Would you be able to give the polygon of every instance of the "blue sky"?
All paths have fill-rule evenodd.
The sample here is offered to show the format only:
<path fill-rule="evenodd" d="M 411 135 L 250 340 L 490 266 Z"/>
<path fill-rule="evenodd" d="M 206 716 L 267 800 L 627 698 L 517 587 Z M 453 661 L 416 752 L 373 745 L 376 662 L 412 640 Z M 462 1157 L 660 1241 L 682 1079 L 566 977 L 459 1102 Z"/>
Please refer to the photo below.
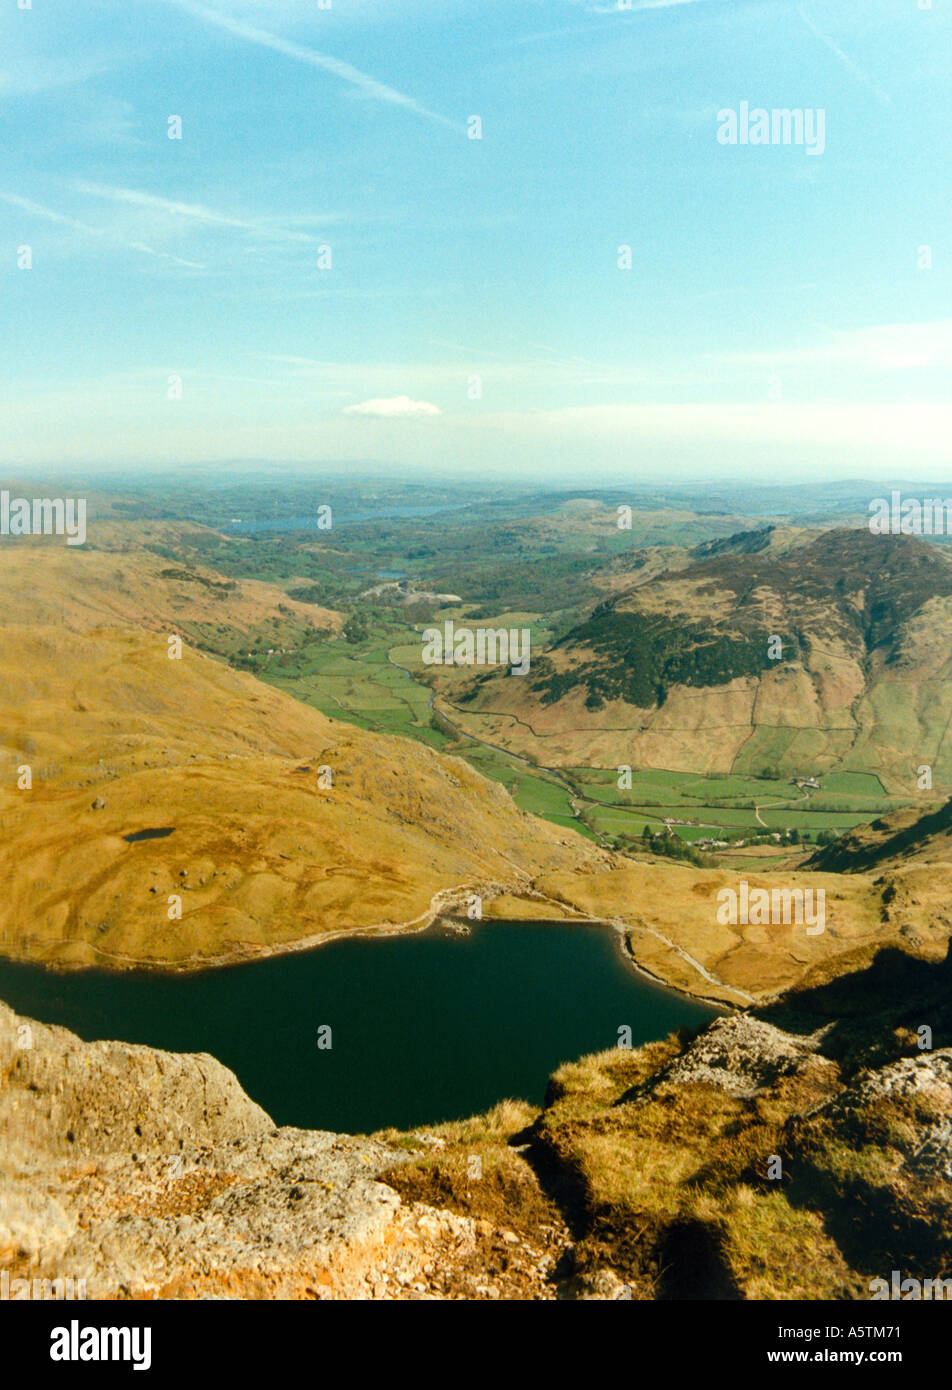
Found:
<path fill-rule="evenodd" d="M 730 476 L 940 476 L 948 459 L 952 354 L 949 228 L 952 24 L 946 0 L 920 10 L 917 0 L 631 0 L 631 9 L 596 0 L 330 0 L 73 0 L 4 1 L 0 21 L 0 97 L 5 145 L 0 184 L 1 439 L 9 468 L 55 463 L 154 466 L 248 459 L 305 464 L 381 462 L 403 477 L 430 472 L 576 479 Z M 749 106 L 824 111 L 826 148 L 719 144 L 719 112 Z M 182 140 L 168 139 L 169 116 L 181 117 Z M 631 247 L 631 270 L 618 268 L 620 246 Z M 481 117 L 482 140 L 469 139 L 470 117 Z M 169 399 L 170 377 L 181 378 L 181 399 Z"/>

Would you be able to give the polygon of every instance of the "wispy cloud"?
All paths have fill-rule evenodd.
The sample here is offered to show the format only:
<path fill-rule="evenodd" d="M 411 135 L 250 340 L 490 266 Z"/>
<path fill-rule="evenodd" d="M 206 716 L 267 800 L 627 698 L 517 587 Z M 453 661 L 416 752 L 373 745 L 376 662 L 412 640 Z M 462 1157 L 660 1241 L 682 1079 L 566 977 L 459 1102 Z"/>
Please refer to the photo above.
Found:
<path fill-rule="evenodd" d="M 115 65 L 115 59 L 104 55 L 83 55 L 74 53 L 67 58 L 41 58 L 24 55 L 17 58 L 14 66 L 0 69 L 0 97 L 33 97 L 61 87 L 77 85 L 105 72 Z"/>
<path fill-rule="evenodd" d="M 74 191 L 121 204 L 149 209 L 173 216 L 181 217 L 205 226 L 222 226 L 292 242 L 310 242 L 314 238 L 303 232 L 290 230 L 265 223 L 251 222 L 219 213 L 200 204 L 192 204 L 168 199 L 139 190 L 110 186 L 84 181 L 77 181 L 72 184 Z M 330 214 L 326 219 L 329 223 L 340 219 Z"/>
<path fill-rule="evenodd" d="M 325 71 L 354 86 L 370 98 L 405 109 L 425 118 L 458 131 L 462 129 L 459 124 L 426 107 L 411 97 L 378 81 L 349 64 L 332 56 L 302 45 L 223 14 L 193 0 L 172 0 L 184 11 L 237 37 L 279 53 L 294 60 Z"/>
<path fill-rule="evenodd" d="M 86 104 L 72 130 L 66 132 L 70 137 L 83 143 L 112 147 L 123 147 L 138 150 L 146 148 L 147 143 L 138 132 L 139 124 L 134 107 L 131 102 L 112 96 L 101 96 Z"/>
<path fill-rule="evenodd" d="M 892 98 L 831 38 L 819 28 L 801 6 L 797 5 L 797 13 L 807 27 L 847 68 L 860 83 L 871 91 L 882 105 L 892 106 Z"/>
<path fill-rule="evenodd" d="M 18 195 L 0 191 L 0 201 L 51 222 L 66 226 L 81 234 L 112 241 L 129 249 L 163 260 L 194 269 L 205 269 L 204 265 L 159 250 L 139 241 L 120 237 L 108 230 L 90 225 Z"/>
<path fill-rule="evenodd" d="M 825 335 L 824 340 L 809 345 L 770 352 L 727 353 L 711 354 L 711 359 L 725 365 L 809 367 L 844 366 L 871 372 L 952 367 L 952 320 L 937 320 L 918 323 L 894 323 L 870 326 L 859 329 L 839 330 L 816 325 Z"/>

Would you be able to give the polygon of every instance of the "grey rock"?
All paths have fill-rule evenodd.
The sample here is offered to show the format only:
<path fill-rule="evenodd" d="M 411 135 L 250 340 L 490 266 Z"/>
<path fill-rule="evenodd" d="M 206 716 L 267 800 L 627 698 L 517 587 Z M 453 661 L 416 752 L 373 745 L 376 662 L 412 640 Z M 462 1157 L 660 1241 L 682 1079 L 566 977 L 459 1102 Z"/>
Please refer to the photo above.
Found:
<path fill-rule="evenodd" d="M 820 1035 L 802 1037 L 791 1034 L 746 1013 L 717 1019 L 674 1060 L 660 1069 L 640 1092 L 646 1094 L 665 1084 L 703 1083 L 717 1086 L 738 1098 L 752 1097 L 782 1076 L 792 1074 L 808 1061 L 814 1065 L 832 1068 L 833 1064 L 815 1054 Z"/>
<path fill-rule="evenodd" d="M 921 1100 L 927 1102 L 926 1113 L 931 1112 L 931 1117 L 913 1125 L 913 1136 L 904 1159 L 904 1167 L 921 1176 L 952 1181 L 952 1047 L 896 1061 L 880 1069 L 865 1071 L 840 1094 L 820 1108 L 817 1113 L 829 1117 L 836 1126 L 847 1120 L 851 1111 L 871 1106 L 885 1099 Z"/>
<path fill-rule="evenodd" d="M 88 1297 L 142 1296 L 203 1297 L 327 1297 L 349 1291 L 383 1249 L 402 1202 L 377 1176 L 406 1157 L 375 1141 L 316 1131 L 275 1127 L 266 1113 L 245 1095 L 233 1074 L 210 1056 L 174 1054 L 115 1042 L 84 1043 L 67 1030 L 31 1022 L 32 1046 L 18 1047 L 17 1016 L 0 1003 L 0 1250 L 17 1271 L 86 1280 Z"/>

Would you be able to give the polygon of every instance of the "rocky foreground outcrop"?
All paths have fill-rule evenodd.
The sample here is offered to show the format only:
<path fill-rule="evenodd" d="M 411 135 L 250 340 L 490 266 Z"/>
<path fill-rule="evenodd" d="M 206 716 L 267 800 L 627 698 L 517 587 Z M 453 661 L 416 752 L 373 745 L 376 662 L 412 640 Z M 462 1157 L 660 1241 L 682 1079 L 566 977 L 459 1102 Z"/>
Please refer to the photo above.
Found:
<path fill-rule="evenodd" d="M 115 1042 L 84 1043 L 67 1030 L 21 1019 L 0 1003 L 0 1267 L 13 1280 L 84 1279 L 88 1298 L 251 1298 L 492 1297 L 481 1251 L 499 1246 L 519 1273 L 520 1288 L 544 1295 L 544 1249 L 528 1248 L 508 1230 L 418 1202 L 405 1202 L 379 1175 L 411 1160 L 411 1154 L 372 1139 L 275 1126 L 265 1112 L 245 1095 L 233 1074 L 210 1056 L 176 1054 Z"/>
<path fill-rule="evenodd" d="M 15 1279 L 84 1279 L 89 1298 L 315 1298 L 862 1299 L 894 1270 L 921 1280 L 952 1277 L 952 968 L 889 949 L 845 976 L 818 982 L 758 1011 L 721 1017 L 703 1029 L 632 1050 L 615 1049 L 562 1067 L 552 1078 L 542 1110 L 508 1100 L 484 1115 L 410 1134 L 390 1130 L 370 1139 L 276 1127 L 224 1067 L 209 1056 L 176 1055 L 119 1043 L 84 1043 L 67 1031 L 19 1019 L 0 1004 L 0 1271 Z"/>

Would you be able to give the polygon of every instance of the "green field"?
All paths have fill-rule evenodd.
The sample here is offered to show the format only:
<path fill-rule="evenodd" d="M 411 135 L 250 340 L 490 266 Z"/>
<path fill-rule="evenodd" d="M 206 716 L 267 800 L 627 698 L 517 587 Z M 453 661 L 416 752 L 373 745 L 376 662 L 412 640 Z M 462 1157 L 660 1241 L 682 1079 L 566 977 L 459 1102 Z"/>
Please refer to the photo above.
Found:
<path fill-rule="evenodd" d="M 820 788 L 804 790 L 776 775 L 776 761 L 794 750 L 806 776 L 812 768 L 809 731 L 763 728 L 746 748 L 743 763 L 734 773 L 707 776 L 656 769 L 632 769 L 631 787 L 619 787 L 618 769 L 593 768 L 545 769 L 459 731 L 452 716 L 457 692 L 472 679 L 470 668 L 438 667 L 427 670 L 422 663 L 421 632 L 451 619 L 458 625 L 530 628 L 533 654 L 550 644 L 557 619 L 526 608 L 465 604 L 410 613 L 398 606 L 361 609 L 357 625 L 338 635 L 314 631 L 289 611 L 250 634 L 207 623 L 190 634 L 204 647 L 334 718 L 374 731 L 411 738 L 465 758 L 481 773 L 505 786 L 519 807 L 610 846 L 641 839 L 646 828 L 657 835 L 668 821 L 672 833 L 683 841 L 753 839 L 790 831 L 813 843 L 821 833 L 840 832 L 898 808 L 904 801 L 886 795 L 877 776 L 864 772 L 838 772 L 820 777 Z M 337 570 L 336 582 L 348 588 L 367 582 Z M 449 718 L 432 709 L 437 692 Z"/>
<path fill-rule="evenodd" d="M 632 769 L 631 788 L 620 788 L 618 769 L 575 768 L 568 774 L 587 804 L 595 827 L 606 835 L 641 834 L 646 824 L 655 830 L 669 817 L 674 834 L 688 841 L 794 830 L 813 841 L 822 830 L 840 832 L 905 804 L 901 799 L 886 797 L 877 777 L 862 773 L 840 773 L 820 779 L 821 789 L 805 791 L 779 779 L 727 774 L 708 776 L 662 770 Z"/>
<path fill-rule="evenodd" d="M 658 834 L 670 820 L 672 832 L 684 841 L 749 838 L 793 830 L 812 843 L 821 832 L 840 832 L 898 807 L 903 801 L 886 796 L 877 777 L 866 773 L 839 772 L 820 779 L 820 788 L 805 791 L 782 779 L 745 774 L 700 775 L 655 769 L 632 769 L 630 788 L 619 787 L 618 769 L 577 767 L 566 770 L 538 768 L 522 759 L 463 734 L 432 708 L 433 692 L 423 681 L 420 633 L 423 625 L 403 622 L 397 617 L 373 621 L 366 640 L 326 639 L 268 657 L 258 670 L 261 678 L 329 715 L 378 732 L 412 738 L 465 758 L 481 773 L 505 786 L 521 809 L 610 845 L 622 837 L 640 839 L 646 827 Z M 494 626 L 531 626 L 534 642 L 543 643 L 548 634 L 535 613 L 509 612 L 483 621 Z M 458 623 L 466 620 L 458 610 L 442 610 L 429 621 L 435 626 L 451 615 Z M 446 690 L 447 670 L 439 670 L 441 689 Z"/>
<path fill-rule="evenodd" d="M 385 637 L 375 637 L 364 643 L 354 644 L 341 640 L 325 643 L 303 661 L 273 660 L 259 673 L 261 678 L 334 718 L 345 719 L 365 729 L 415 738 L 436 748 L 443 748 L 448 738 L 433 722 L 430 709 L 430 692 L 389 661 L 390 641 Z"/>

